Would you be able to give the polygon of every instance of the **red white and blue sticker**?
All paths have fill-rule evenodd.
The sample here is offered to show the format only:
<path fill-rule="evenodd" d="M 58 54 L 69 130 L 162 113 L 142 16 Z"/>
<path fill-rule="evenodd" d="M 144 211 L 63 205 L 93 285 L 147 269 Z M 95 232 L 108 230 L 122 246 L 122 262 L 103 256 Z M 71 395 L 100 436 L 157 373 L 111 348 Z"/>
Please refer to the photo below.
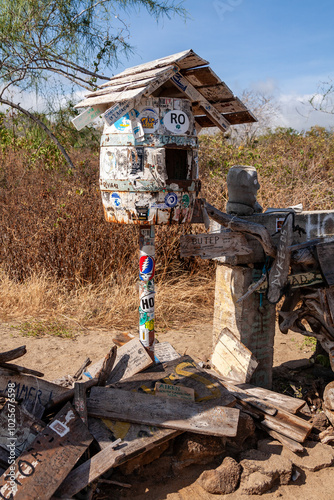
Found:
<path fill-rule="evenodd" d="M 141 258 L 140 256 L 139 267 L 139 274 L 140 280 L 144 281 L 148 281 L 152 279 L 154 275 L 155 269 L 155 263 L 154 259 L 150 256 L 142 256 Z"/>
<path fill-rule="evenodd" d="M 169 192 L 165 197 L 165 203 L 167 207 L 171 208 L 175 207 L 178 201 L 177 194 L 173 192 Z"/>

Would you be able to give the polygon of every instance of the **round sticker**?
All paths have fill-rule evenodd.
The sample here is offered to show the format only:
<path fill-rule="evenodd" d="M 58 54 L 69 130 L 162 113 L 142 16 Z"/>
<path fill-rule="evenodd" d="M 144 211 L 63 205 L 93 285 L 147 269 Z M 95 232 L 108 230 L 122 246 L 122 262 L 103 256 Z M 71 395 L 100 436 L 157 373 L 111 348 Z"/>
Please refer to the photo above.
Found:
<path fill-rule="evenodd" d="M 184 194 L 182 197 L 182 203 L 184 207 L 188 208 L 190 203 L 190 199 L 188 194 Z"/>
<path fill-rule="evenodd" d="M 167 206 L 167 207 L 171 208 L 175 207 L 178 201 L 177 194 L 172 192 L 170 193 L 168 193 L 165 197 L 165 203 Z"/>
<path fill-rule="evenodd" d="M 139 115 L 138 119 L 141 123 L 144 131 L 146 133 L 154 133 L 157 129 L 159 125 L 159 119 L 158 115 L 154 109 L 150 108 L 144 108 Z"/>
<path fill-rule="evenodd" d="M 178 110 L 174 110 L 166 113 L 163 119 L 164 124 L 167 129 L 175 134 L 183 134 L 188 131 L 189 125 L 189 119 L 187 115 L 184 111 Z"/>
<path fill-rule="evenodd" d="M 154 259 L 150 256 L 142 256 L 141 258 L 140 256 L 139 267 L 139 274 L 140 280 L 144 281 L 148 281 L 152 279 L 154 275 L 155 269 L 155 263 Z"/>
<path fill-rule="evenodd" d="M 110 197 L 111 202 L 114 207 L 119 208 L 121 205 L 121 199 L 118 193 L 112 193 L 111 198 Z"/>

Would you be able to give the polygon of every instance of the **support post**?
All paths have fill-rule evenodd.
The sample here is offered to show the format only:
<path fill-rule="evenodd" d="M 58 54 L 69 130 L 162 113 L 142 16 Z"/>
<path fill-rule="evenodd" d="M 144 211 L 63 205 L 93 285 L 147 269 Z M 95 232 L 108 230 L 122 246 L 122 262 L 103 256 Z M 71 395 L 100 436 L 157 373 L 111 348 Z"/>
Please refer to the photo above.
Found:
<path fill-rule="evenodd" d="M 252 377 L 250 383 L 270 389 L 272 384 L 273 347 L 274 342 L 276 315 L 275 310 L 276 306 L 268 302 L 262 294 L 255 292 L 239 304 L 235 302 L 247 291 L 253 280 L 253 269 L 241 266 L 226 267 L 218 262 L 216 274 L 216 282 L 214 316 L 213 329 L 214 349 L 223 329 L 227 327 L 234 335 L 240 341 L 253 353 L 259 364 Z"/>
<path fill-rule="evenodd" d="M 139 294 L 140 298 L 139 313 L 139 337 L 141 342 L 152 359 L 154 361 L 154 354 L 155 328 L 154 324 L 155 318 L 155 293 L 154 284 L 155 262 L 155 226 L 141 225 L 139 229 Z"/>

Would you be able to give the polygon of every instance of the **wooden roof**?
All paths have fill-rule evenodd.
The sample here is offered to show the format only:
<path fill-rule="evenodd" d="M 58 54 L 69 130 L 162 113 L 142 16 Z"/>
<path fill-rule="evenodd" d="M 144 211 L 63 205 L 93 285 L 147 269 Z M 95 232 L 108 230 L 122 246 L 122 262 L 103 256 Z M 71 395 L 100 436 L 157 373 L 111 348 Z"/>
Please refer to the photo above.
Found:
<path fill-rule="evenodd" d="M 208 65 L 209 63 L 191 50 L 187 50 L 179 53 L 127 69 L 113 77 L 107 82 L 100 86 L 99 90 L 87 94 L 85 99 L 77 104 L 75 108 L 86 107 L 101 107 L 107 109 L 114 105 L 131 100 L 134 105 L 138 103 L 141 97 L 172 97 L 187 98 L 193 103 L 193 111 L 197 123 L 202 127 L 218 126 L 221 130 L 226 130 L 229 126 L 244 123 L 249 123 L 257 121 L 255 117 L 239 99 L 235 97 L 229 88 L 212 70 Z"/>

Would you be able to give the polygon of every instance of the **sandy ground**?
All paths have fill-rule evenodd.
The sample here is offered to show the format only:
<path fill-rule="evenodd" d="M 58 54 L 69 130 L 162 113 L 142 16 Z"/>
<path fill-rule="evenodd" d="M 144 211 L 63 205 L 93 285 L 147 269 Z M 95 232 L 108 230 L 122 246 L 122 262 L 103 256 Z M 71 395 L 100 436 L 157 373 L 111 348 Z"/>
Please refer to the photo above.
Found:
<path fill-rule="evenodd" d="M 46 379 L 52 380 L 66 374 L 74 374 L 88 356 L 93 362 L 104 356 L 113 343 L 113 339 L 120 338 L 125 333 L 137 335 L 136 329 L 126 332 L 112 331 L 100 328 L 86 330 L 78 333 L 74 340 L 47 336 L 41 338 L 25 337 L 14 327 L 19 325 L 14 322 L 0 323 L 1 343 L 1 352 L 26 344 L 27 354 L 19 360 L 22 365 L 44 372 Z M 135 485 L 128 493 L 124 492 L 126 498 L 132 497 L 141 500 L 207 500 L 217 498 L 217 496 L 206 493 L 195 481 L 205 468 L 199 466 L 186 469 L 181 477 L 158 483 L 151 481 Z M 174 325 L 173 329 L 157 332 L 158 341 L 169 341 L 180 354 L 189 354 L 197 361 L 206 361 L 211 354 L 212 332 L 212 325 L 209 318 L 203 318 L 202 324 L 180 324 L 178 328 Z M 334 467 L 303 475 L 295 482 L 287 486 L 281 486 L 262 496 L 265 500 L 279 498 L 301 500 L 329 500 L 334 499 Z M 311 356 L 312 350 L 303 343 L 304 337 L 294 334 L 284 335 L 278 332 L 275 339 L 275 345 L 274 366 L 278 365 L 285 361 L 303 358 Z M 218 497 L 230 500 L 241 498 L 253 498 L 253 496 L 246 497 L 237 492 L 233 494 Z M 114 498 L 113 494 L 108 495 L 104 498 Z"/>

